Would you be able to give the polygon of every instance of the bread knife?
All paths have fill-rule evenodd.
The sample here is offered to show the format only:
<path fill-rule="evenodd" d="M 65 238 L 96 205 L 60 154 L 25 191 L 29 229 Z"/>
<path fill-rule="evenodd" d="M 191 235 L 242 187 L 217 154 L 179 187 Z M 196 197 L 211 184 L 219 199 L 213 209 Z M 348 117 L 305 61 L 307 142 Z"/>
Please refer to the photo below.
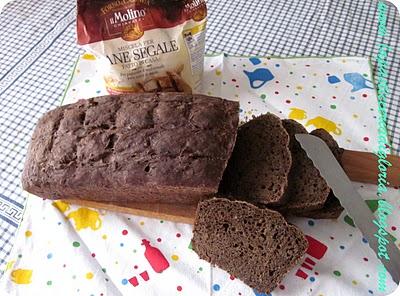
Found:
<path fill-rule="evenodd" d="M 338 162 L 325 142 L 319 138 L 311 135 L 303 134 L 296 134 L 295 137 L 321 174 L 340 202 L 347 212 L 353 219 L 354 223 L 368 241 L 369 245 L 374 251 L 378 258 L 378 238 L 374 236 L 378 232 L 378 228 L 373 222 L 376 218 L 368 207 L 364 200 L 353 186 L 350 180 L 341 166 Z M 392 277 L 395 283 L 399 284 L 400 276 L 400 251 L 390 238 L 386 246 L 390 260 L 383 258 L 380 260 Z"/>

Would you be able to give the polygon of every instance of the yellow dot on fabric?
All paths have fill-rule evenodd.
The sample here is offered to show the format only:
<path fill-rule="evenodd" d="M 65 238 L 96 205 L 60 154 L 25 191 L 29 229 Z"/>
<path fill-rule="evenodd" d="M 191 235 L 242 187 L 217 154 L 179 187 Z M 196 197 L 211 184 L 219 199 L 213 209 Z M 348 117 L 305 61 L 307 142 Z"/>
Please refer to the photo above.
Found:
<path fill-rule="evenodd" d="M 304 88 L 301 86 L 297 86 L 296 89 L 301 90 Z"/>
<path fill-rule="evenodd" d="M 346 63 L 346 60 L 343 59 L 342 62 L 345 63 Z"/>
<path fill-rule="evenodd" d="M 235 97 L 239 98 L 238 97 L 240 96 L 236 94 Z"/>
<path fill-rule="evenodd" d="M 350 143 L 352 141 L 350 139 L 346 139 L 346 141 Z"/>
<path fill-rule="evenodd" d="M 353 114 L 354 119 L 355 118 L 358 118 L 358 115 L 357 114 Z"/>
<path fill-rule="evenodd" d="M 144 225 L 144 221 L 142 221 L 139 223 L 142 227 Z"/>
<path fill-rule="evenodd" d="M 179 260 L 179 256 L 177 255 L 172 255 L 171 258 L 173 261 L 178 261 Z"/>
<path fill-rule="evenodd" d="M 31 237 L 32 236 L 32 232 L 28 230 L 25 232 L 25 236 L 27 237 Z"/>
<path fill-rule="evenodd" d="M 215 70 L 217 71 L 215 72 L 217 76 L 219 76 L 223 73 L 219 70 Z"/>
<path fill-rule="evenodd" d="M 88 279 L 92 279 L 94 276 L 92 272 L 88 272 L 87 274 L 86 272 L 86 278 Z"/>
<path fill-rule="evenodd" d="M 210 92 L 207 93 L 210 97 L 212 93 Z"/>
<path fill-rule="evenodd" d="M 107 235 L 105 233 L 103 236 L 102 234 L 102 239 L 106 240 L 107 239 Z"/>
<path fill-rule="evenodd" d="M 12 269 L 13 266 L 15 262 L 15 260 L 11 260 L 13 261 L 8 262 L 6 266 L 6 271 L 10 269 Z"/>
<path fill-rule="evenodd" d="M 353 285 L 357 285 L 359 283 L 355 280 L 353 280 L 352 283 Z"/>
<path fill-rule="evenodd" d="M 313 76 L 317 76 L 317 73 L 313 73 Z"/>

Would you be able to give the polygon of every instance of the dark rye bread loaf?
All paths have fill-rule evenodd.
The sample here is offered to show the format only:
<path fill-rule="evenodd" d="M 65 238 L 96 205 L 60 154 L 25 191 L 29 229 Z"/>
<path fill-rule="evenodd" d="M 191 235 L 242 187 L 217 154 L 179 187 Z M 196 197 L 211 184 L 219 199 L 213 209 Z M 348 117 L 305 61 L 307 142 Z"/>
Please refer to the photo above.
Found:
<path fill-rule="evenodd" d="M 282 121 L 283 125 L 290 137 L 290 150 L 292 154 L 292 166 L 289 175 L 289 184 L 285 193 L 287 197 L 287 203 L 277 209 L 280 211 L 287 213 L 294 214 L 322 208 L 327 200 L 330 190 L 330 189 L 326 182 L 295 138 L 295 134 L 308 134 L 307 130 L 299 123 L 293 120 L 287 119 Z"/>
<path fill-rule="evenodd" d="M 300 216 L 317 219 L 337 219 L 343 211 L 345 209 L 341 205 L 339 201 L 335 196 L 331 190 L 327 200 L 323 207 L 323 208 L 306 212 L 301 213 L 297 216 Z M 318 137 L 325 141 L 325 142 L 331 150 L 335 157 L 340 163 L 343 150 L 337 143 L 334 139 L 326 130 L 322 129 L 316 129 L 310 133 L 310 134 Z"/>
<path fill-rule="evenodd" d="M 225 199 L 218 199 L 214 198 L 200 203 L 197 209 L 196 218 L 194 226 L 192 243 L 193 249 L 201 258 L 225 270 L 259 292 L 270 293 L 293 267 L 298 264 L 308 247 L 308 243 L 303 233 L 295 226 L 288 224 L 278 212 L 267 209 L 262 209 L 242 201 L 232 201 Z"/>
<path fill-rule="evenodd" d="M 180 93 L 156 93 L 107 96 L 86 100 L 82 100 L 74 104 L 60 107 L 44 115 L 39 121 L 32 138 L 22 177 L 22 183 L 25 190 L 41 197 L 57 199 L 79 198 L 88 200 L 125 202 L 130 201 L 143 202 L 194 203 L 217 192 L 218 186 L 234 145 L 237 131 L 239 106 L 237 102 L 199 95 L 188 95 Z"/>
<path fill-rule="evenodd" d="M 236 144 L 221 183 L 219 193 L 239 199 L 243 199 L 263 204 L 278 204 L 282 202 L 282 196 L 287 186 L 287 179 L 291 164 L 291 157 L 289 149 L 289 138 L 288 134 L 283 127 L 280 118 L 274 115 L 269 113 L 252 120 L 239 127 Z"/>

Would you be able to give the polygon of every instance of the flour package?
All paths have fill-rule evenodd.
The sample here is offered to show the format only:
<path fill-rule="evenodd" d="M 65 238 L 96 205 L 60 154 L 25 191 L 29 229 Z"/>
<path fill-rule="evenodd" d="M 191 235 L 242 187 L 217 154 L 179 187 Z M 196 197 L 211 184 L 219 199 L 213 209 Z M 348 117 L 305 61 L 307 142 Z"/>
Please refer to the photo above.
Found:
<path fill-rule="evenodd" d="M 199 89 L 203 70 L 207 10 L 205 0 L 78 0 L 77 31 L 78 44 L 83 45 L 86 50 L 94 55 L 98 62 L 98 68 L 102 73 L 108 91 L 112 94 L 164 91 L 194 92 Z"/>

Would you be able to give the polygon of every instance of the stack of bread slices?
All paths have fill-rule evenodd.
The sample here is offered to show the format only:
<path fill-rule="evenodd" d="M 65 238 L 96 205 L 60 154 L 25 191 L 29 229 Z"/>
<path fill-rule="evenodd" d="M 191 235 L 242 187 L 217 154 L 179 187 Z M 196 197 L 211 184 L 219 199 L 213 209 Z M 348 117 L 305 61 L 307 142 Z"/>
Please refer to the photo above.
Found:
<path fill-rule="evenodd" d="M 307 130 L 299 123 L 293 120 L 282 120 L 269 112 L 252 120 L 239 127 L 235 146 L 219 187 L 219 197 L 201 202 L 198 206 L 194 230 L 193 247 L 199 257 L 227 271 L 259 292 L 270 293 L 282 280 L 287 273 L 300 262 L 307 250 L 308 244 L 306 237 L 299 228 L 287 222 L 285 217 L 292 215 L 320 219 L 328 218 L 333 219 L 337 218 L 343 210 L 338 200 L 295 138 L 295 134 L 307 134 Z M 310 133 L 325 141 L 339 162 L 343 151 L 329 133 L 322 129 L 317 129 Z"/>

